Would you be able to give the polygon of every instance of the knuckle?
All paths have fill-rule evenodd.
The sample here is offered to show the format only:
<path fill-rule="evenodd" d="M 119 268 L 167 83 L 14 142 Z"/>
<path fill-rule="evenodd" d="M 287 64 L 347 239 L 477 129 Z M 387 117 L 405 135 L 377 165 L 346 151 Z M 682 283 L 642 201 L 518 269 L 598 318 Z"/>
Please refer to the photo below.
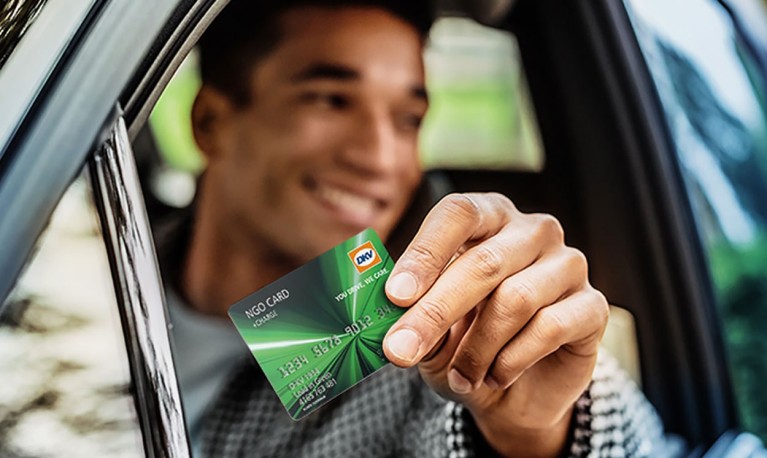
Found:
<path fill-rule="evenodd" d="M 515 376 L 523 370 L 516 360 L 507 352 L 502 352 L 496 359 L 491 370 L 492 377 L 502 386 L 512 382 L 517 377 Z"/>
<path fill-rule="evenodd" d="M 484 195 L 488 196 L 487 197 L 498 210 L 514 211 L 518 211 L 516 207 L 512 201 L 506 196 L 500 193 L 496 192 L 490 192 Z"/>
<path fill-rule="evenodd" d="M 521 310 L 528 311 L 536 306 L 535 301 L 536 295 L 533 289 L 528 283 L 520 281 L 508 281 L 503 283 L 498 291 L 500 303 L 507 304 L 507 309 Z"/>
<path fill-rule="evenodd" d="M 426 327 L 431 333 L 439 333 L 450 324 L 449 319 L 450 314 L 447 305 L 442 302 L 433 300 L 428 302 L 423 303 L 420 310 L 420 317 L 421 325 Z"/>
<path fill-rule="evenodd" d="M 593 301 L 594 305 L 593 307 L 596 317 L 597 322 L 603 325 L 606 325 L 609 319 L 610 311 L 610 306 L 604 294 L 600 291 L 594 288 L 590 288 L 593 295 Z"/>
<path fill-rule="evenodd" d="M 494 340 L 501 339 L 512 323 L 516 323 L 519 315 L 516 309 L 516 305 L 510 301 L 497 290 L 488 302 L 482 311 L 482 316 L 483 322 L 487 324 L 481 328 L 477 327 L 476 331 L 477 337 L 485 340 L 492 339 Z"/>
<path fill-rule="evenodd" d="M 478 245 L 474 250 L 474 262 L 483 278 L 498 278 L 503 272 L 504 261 L 499 250 L 493 248 L 486 245 Z"/>
<path fill-rule="evenodd" d="M 542 342 L 551 344 L 564 342 L 569 330 L 568 326 L 560 314 L 557 313 L 548 309 L 544 309 L 539 312 L 537 321 L 538 337 Z"/>
<path fill-rule="evenodd" d="M 424 269 L 439 272 L 447 262 L 437 254 L 435 250 L 428 245 L 423 243 L 411 245 L 408 251 L 408 258 L 407 262 L 415 268 L 410 270 L 416 272 L 424 270 Z"/>
<path fill-rule="evenodd" d="M 552 241 L 558 244 L 564 244 L 564 230 L 558 219 L 549 214 L 538 214 L 535 225 L 536 225 L 534 232 L 538 239 L 548 241 Z"/>
<path fill-rule="evenodd" d="M 454 364 L 453 364 L 456 369 L 471 381 L 473 382 L 480 378 L 486 367 L 489 363 L 475 347 L 468 347 L 460 351 L 456 356 Z"/>
<path fill-rule="evenodd" d="M 446 210 L 451 213 L 462 219 L 467 219 L 476 220 L 480 218 L 481 214 L 481 210 L 477 203 L 472 198 L 465 194 L 457 193 L 453 193 L 446 196 L 442 199 L 442 203 Z"/>
<path fill-rule="evenodd" d="M 483 312 L 481 319 L 477 320 L 476 325 L 472 329 L 473 334 L 472 338 L 477 348 L 481 348 L 487 345 L 506 343 L 509 339 L 505 327 L 509 314 L 501 307 L 495 307 L 493 308 L 486 308 Z"/>
<path fill-rule="evenodd" d="M 577 249 L 572 247 L 565 247 L 565 251 L 567 271 L 577 273 L 578 276 L 585 279 L 588 275 L 588 261 L 584 253 Z"/>

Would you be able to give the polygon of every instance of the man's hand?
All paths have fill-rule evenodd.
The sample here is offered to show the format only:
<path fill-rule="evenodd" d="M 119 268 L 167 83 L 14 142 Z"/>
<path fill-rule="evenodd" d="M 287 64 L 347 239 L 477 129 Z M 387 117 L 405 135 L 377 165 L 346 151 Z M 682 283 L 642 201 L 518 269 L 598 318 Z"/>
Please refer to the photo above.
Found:
<path fill-rule="evenodd" d="M 442 396 L 460 402 L 468 408 L 488 442 L 501 454 L 520 456 L 556 456 L 565 445 L 574 403 L 589 384 L 596 361 L 598 347 L 607 322 L 609 307 L 603 295 L 589 284 L 585 256 L 579 251 L 565 245 L 562 228 L 556 219 L 548 215 L 520 213 L 505 196 L 497 194 L 455 194 L 446 197 L 429 213 L 415 237 L 395 266 L 386 286 L 387 295 L 396 305 L 410 308 L 390 330 L 384 342 L 386 356 L 398 366 L 409 367 L 417 364 L 426 383 Z"/>

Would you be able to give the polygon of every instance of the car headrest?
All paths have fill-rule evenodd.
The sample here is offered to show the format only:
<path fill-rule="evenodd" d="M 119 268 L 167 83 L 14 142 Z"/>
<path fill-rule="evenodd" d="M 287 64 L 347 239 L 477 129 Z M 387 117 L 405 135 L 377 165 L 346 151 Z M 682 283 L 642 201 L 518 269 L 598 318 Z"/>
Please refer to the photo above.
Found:
<path fill-rule="evenodd" d="M 503 19 L 507 17 L 512 8 L 517 2 L 516 0 L 460 0 L 460 4 L 463 10 L 471 17 L 479 23 L 489 26 L 498 26 Z"/>

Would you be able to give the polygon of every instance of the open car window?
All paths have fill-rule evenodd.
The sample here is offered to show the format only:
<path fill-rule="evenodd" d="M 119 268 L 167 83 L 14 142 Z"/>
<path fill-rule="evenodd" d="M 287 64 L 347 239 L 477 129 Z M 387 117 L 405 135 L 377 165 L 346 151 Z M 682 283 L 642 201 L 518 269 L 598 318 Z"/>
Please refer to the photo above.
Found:
<path fill-rule="evenodd" d="M 681 147 L 677 152 L 703 241 L 728 340 L 732 370 L 745 427 L 764 436 L 764 411 L 758 382 L 764 378 L 763 331 L 758 327 L 764 320 L 764 209 L 760 206 L 765 178 L 764 86 L 758 86 L 758 62 L 750 58 L 746 47 L 736 39 L 731 49 L 740 56 L 701 78 L 674 80 L 682 75 L 695 77 L 707 72 L 690 71 L 691 63 L 709 68 L 672 46 L 651 64 L 659 89 Z M 104 392 L 93 378 L 84 386 L 72 381 L 75 375 L 92 373 L 83 360 L 93 353 L 104 352 L 111 358 L 104 368 L 125 360 L 119 321 L 93 312 L 98 307 L 113 311 L 114 292 L 107 292 L 108 299 L 97 306 L 80 291 L 96 289 L 93 275 L 78 289 L 77 297 L 58 309 L 49 303 L 62 300 L 62 295 L 35 293 L 34 284 L 47 289 L 52 278 L 73 279 L 90 248 L 71 253 L 61 263 L 61 272 L 49 270 L 56 262 L 35 263 L 52 259 L 46 251 L 74 233 L 77 245 L 89 230 L 60 233 L 54 232 L 55 222 L 40 242 L 35 256 L 0 312 L 0 363 L 4 379 L 0 392 L 0 456 L 97 455 L 141 454 L 140 440 L 159 444 L 173 434 L 184 436 L 183 425 L 168 423 L 171 427 L 158 433 L 156 428 L 144 426 L 144 437 L 139 433 L 126 390 L 129 382 L 125 363 L 107 380 Z M 40 175 L 41 166 L 24 166 L 4 183 L 3 203 L 18 202 L 7 220 L 16 220 L 25 213 L 38 214 L 34 199 L 39 190 L 17 192 L 33 172 L 43 181 L 62 182 L 57 194 L 81 163 L 57 151 L 66 142 L 66 152 L 85 157 L 85 143 L 91 143 L 107 109 L 90 107 L 90 101 L 99 100 L 110 106 L 121 91 L 141 103 L 149 87 L 138 90 L 126 81 L 138 65 L 136 61 L 147 53 L 144 46 L 156 37 L 153 28 L 134 41 L 124 41 L 125 31 L 140 24 L 165 21 L 176 24 L 186 5 L 172 3 L 178 14 L 168 19 L 166 14 L 143 14 L 149 4 L 87 0 L 48 0 L 36 22 L 32 23 L 0 71 L 0 147 L 14 134 L 17 123 L 46 82 L 60 52 L 95 5 L 104 6 L 104 15 L 114 21 L 93 20 L 109 31 L 90 41 L 91 47 L 110 52 L 92 52 L 95 57 L 113 56 L 115 61 L 76 60 L 80 72 L 70 72 L 64 83 L 55 85 L 61 93 L 55 107 L 34 132 L 33 141 L 26 138 L 24 159 L 33 158 L 52 164 Z M 487 175 L 475 175 L 477 169 L 501 168 L 491 185 L 520 178 L 514 172 L 534 173 L 547 167 L 531 109 L 524 107 L 524 81 L 511 35 L 480 26 L 464 18 L 445 18 L 433 31 L 429 79 L 434 102 L 423 140 L 424 162 L 432 168 L 457 168 L 485 186 Z M 187 106 L 176 112 L 181 124 L 168 123 L 161 111 L 173 108 L 177 80 L 186 79 L 188 85 L 199 84 L 191 60 L 190 71 L 169 85 L 150 120 L 157 138 L 136 137 L 134 147 L 138 150 L 143 141 L 158 143 L 158 156 L 138 156 L 144 188 L 159 199 L 147 198 L 150 216 L 188 204 L 194 194 L 195 175 L 203 167 L 190 136 L 167 147 L 167 138 L 176 128 L 188 129 L 189 90 L 182 103 Z M 67 16 L 50 15 L 51 25 L 69 24 L 45 53 L 34 53 L 35 60 L 25 63 L 29 78 L 19 78 L 8 71 L 26 43 L 34 43 L 35 32 L 55 3 Z M 628 320 L 613 333 L 615 353 L 630 349 L 622 361 L 635 378 L 640 379 L 639 369 L 625 362 L 636 359 L 631 315 L 613 313 L 613 317 L 626 316 Z M 165 321 L 159 318 L 161 285 L 148 282 L 146 275 L 122 277 L 123 285 L 157 285 L 151 298 L 155 314 L 148 322 L 158 332 L 145 336 L 144 342 L 157 342 L 156 336 L 166 332 Z M 140 212 L 143 205 L 132 200 L 122 207 L 112 232 L 122 231 L 131 236 L 136 210 Z M 739 74 L 736 85 L 729 81 L 717 85 L 716 97 L 704 97 L 700 82 L 720 71 Z M 168 394 L 176 386 L 174 378 L 149 378 L 161 382 L 148 386 L 135 397 Z M 120 182 L 102 197 L 102 219 L 118 213 L 109 201 L 117 202 L 126 183 Z M 150 244 L 144 239 L 146 250 L 127 251 L 119 236 L 112 241 L 113 258 L 133 258 L 133 254 L 154 255 Z M 719 22 L 728 23 L 720 2 L 698 0 L 689 2 L 691 11 L 701 6 L 718 11 Z M 90 334 L 86 352 L 65 353 L 66 346 L 83 333 Z M 174 25 L 154 43 L 165 52 L 167 43 L 186 33 Z M 213 3 L 195 3 L 186 10 L 190 17 L 199 18 Z M 654 30 L 646 24 L 640 39 L 649 47 L 657 46 Z M 139 69 L 152 76 L 142 83 L 160 88 L 154 67 Z M 46 375 L 38 385 L 28 384 L 27 375 L 39 370 Z M 689 153 L 702 149 L 710 163 L 690 161 Z M 24 246 L 9 257 L 21 264 L 29 246 Z M 106 263 L 85 269 L 108 277 Z M 123 102 L 128 120 L 138 112 L 137 107 Z M 159 418 L 165 411 L 148 409 L 144 418 Z M 718 116 L 695 117 L 714 107 L 720 108 Z M 115 182 L 111 175 L 102 174 L 102 188 Z M 688 91 L 684 105 L 668 89 L 674 92 Z M 712 180 L 724 183 L 724 192 L 713 192 Z M 50 37 L 53 30 L 41 28 L 36 38 Z M 91 348 L 109 334 L 114 342 Z M 88 410 L 97 401 L 109 407 L 98 411 Z M 717 32 L 723 31 L 720 27 L 701 28 L 702 33 Z M 455 56 L 464 56 L 468 65 L 456 65 Z M 154 66 L 166 65 L 169 59 L 166 53 Z M 572 212 L 580 219 L 593 221 L 583 216 L 575 205 Z M 103 78 L 105 67 L 116 73 L 110 78 Z M 113 171 L 121 172 L 125 163 L 117 161 Z M 176 44 L 167 46 L 168 54 L 177 52 Z M 561 199 L 570 206 L 573 200 L 569 195 Z M 4 5 L 33 4 L 19 0 Z M 101 81 L 110 81 L 109 89 L 98 85 Z M 478 136 L 467 140 L 457 132 Z M 138 293 L 136 307 L 145 305 Z M 149 345 L 142 355 L 154 355 Z M 677 409 L 681 417 L 690 414 L 684 409 Z M 75 111 L 88 121 L 79 123 Z M 49 359 L 47 351 L 52 351 L 58 359 Z M 515 96 L 520 98 L 520 106 L 513 106 Z M 169 13 L 172 1 L 163 2 Z M 67 161 L 74 164 L 70 170 L 63 166 Z M 609 329 L 605 341 L 613 341 Z M 53 128 L 63 119 L 60 131 Z M 126 16 L 141 21 L 123 21 Z M 700 136 L 708 128 L 708 139 Z M 710 60 L 715 52 L 701 58 Z M 28 230 L 29 223 L 17 226 Z M 143 258 L 151 268 L 155 263 Z M 715 101 L 701 109 L 700 104 Z M 579 107 L 577 114 L 589 111 Z M 673 67 L 674 74 L 663 74 Z M 59 411 L 60 406 L 74 409 Z M 446 69 L 457 73 L 439 73 Z M 737 92 L 737 101 L 729 100 Z M 561 74 L 571 77 L 567 69 Z M 149 433 L 158 435 L 147 440 Z M 98 71 L 86 72 L 92 66 Z M 109 164 L 101 170 L 109 172 Z"/>
<path fill-rule="evenodd" d="M 511 33 L 484 26 L 466 17 L 442 17 L 433 26 L 425 52 L 426 75 L 430 106 L 421 135 L 421 160 L 426 169 L 492 170 L 536 174 L 545 167 L 545 157 L 535 116 L 530 101 L 516 39 Z M 193 51 L 180 67 L 159 98 L 151 113 L 147 125 L 140 130 L 133 142 L 148 212 L 158 234 L 164 232 L 163 220 L 192 203 L 196 190 L 196 177 L 206 165 L 192 135 L 190 114 L 194 98 L 200 86 L 197 54 Z M 635 324 L 631 312 L 615 307 L 604 343 L 636 382 L 641 380 Z"/>

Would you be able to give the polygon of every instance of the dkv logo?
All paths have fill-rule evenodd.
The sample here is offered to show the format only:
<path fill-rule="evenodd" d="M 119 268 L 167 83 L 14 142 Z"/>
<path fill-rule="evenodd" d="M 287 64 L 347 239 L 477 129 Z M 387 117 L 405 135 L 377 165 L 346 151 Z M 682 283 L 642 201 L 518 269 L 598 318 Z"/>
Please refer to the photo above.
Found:
<path fill-rule="evenodd" d="M 362 273 L 381 263 L 381 260 L 371 241 L 368 241 L 347 253 L 358 272 Z"/>

